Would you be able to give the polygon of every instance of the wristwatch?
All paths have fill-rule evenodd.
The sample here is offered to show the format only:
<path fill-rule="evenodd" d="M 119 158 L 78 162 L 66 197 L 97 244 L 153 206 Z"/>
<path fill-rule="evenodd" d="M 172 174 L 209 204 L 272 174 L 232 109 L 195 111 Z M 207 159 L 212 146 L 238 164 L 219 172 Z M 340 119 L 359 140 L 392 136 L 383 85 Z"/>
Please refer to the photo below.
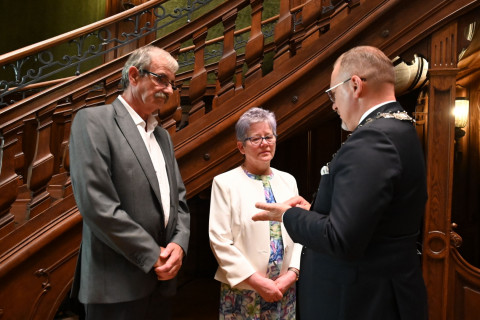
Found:
<path fill-rule="evenodd" d="M 289 271 L 291 271 L 295 273 L 296 275 L 296 281 L 298 281 L 299 277 L 299 271 L 298 269 L 293 267 L 289 267 L 288 270 Z"/>

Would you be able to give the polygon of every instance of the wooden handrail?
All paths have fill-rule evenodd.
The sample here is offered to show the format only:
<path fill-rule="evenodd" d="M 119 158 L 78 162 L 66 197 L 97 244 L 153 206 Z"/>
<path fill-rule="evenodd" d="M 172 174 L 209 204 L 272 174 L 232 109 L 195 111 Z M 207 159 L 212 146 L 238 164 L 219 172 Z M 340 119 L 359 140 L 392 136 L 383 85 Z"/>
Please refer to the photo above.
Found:
<path fill-rule="evenodd" d="M 91 33 L 91 32 L 121 21 L 131 16 L 154 7 L 169 0 L 151 0 L 137 6 L 101 20 L 71 31 L 34 44 L 25 47 L 2 55 L 0 55 L 0 65 L 4 65 L 21 59 L 41 51 L 45 50 L 87 34 Z"/>

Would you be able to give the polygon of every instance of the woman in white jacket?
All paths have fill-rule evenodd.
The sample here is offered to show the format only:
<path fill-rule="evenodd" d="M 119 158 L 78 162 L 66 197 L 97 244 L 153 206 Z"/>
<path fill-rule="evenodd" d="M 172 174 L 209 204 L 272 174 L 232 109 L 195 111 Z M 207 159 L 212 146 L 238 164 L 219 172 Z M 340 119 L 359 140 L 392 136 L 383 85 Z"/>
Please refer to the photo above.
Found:
<path fill-rule="evenodd" d="M 270 163 L 275 154 L 276 142 L 276 120 L 272 112 L 259 108 L 252 108 L 243 114 L 236 124 L 237 146 L 245 158 L 241 166 L 217 176 L 213 179 L 210 211 L 209 230 L 210 244 L 219 266 L 214 278 L 221 282 L 220 304 L 219 313 L 220 319 L 272 319 L 295 319 L 295 282 L 298 278 L 301 250 L 301 245 L 293 243 L 281 222 L 255 222 L 250 218 L 260 210 L 255 208 L 255 202 L 282 202 L 298 194 L 296 182 L 292 175 L 270 167 Z"/>

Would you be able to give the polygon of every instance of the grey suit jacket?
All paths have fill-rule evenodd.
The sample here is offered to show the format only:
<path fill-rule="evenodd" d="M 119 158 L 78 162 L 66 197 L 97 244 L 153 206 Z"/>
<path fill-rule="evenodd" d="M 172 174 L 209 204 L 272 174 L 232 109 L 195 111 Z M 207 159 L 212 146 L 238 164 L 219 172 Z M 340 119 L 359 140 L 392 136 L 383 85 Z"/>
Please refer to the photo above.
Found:
<path fill-rule="evenodd" d="M 152 267 L 159 257 L 160 246 L 165 247 L 168 243 L 173 242 L 181 246 L 186 254 L 188 245 L 190 218 L 185 195 L 185 189 L 174 154 L 173 146 L 167 131 L 159 126 L 155 129 L 154 133 L 163 153 L 170 185 L 170 212 L 168 226 L 164 227 L 164 218 L 158 181 L 149 154 L 134 122 L 123 104 L 117 99 L 112 104 L 82 109 L 76 115 L 72 126 L 70 140 L 70 171 L 75 198 L 80 212 L 83 218 L 83 238 L 72 292 L 83 303 L 113 303 L 140 299 L 150 294 L 159 285 L 164 294 L 174 294 L 177 280 L 158 281 Z"/>

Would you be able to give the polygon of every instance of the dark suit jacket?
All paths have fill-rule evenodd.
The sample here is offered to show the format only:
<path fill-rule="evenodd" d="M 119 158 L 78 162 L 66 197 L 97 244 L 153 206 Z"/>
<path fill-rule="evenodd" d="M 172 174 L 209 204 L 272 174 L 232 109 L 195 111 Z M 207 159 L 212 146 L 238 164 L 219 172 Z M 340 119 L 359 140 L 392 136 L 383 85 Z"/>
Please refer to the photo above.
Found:
<path fill-rule="evenodd" d="M 371 320 L 405 320 L 426 319 L 426 292 L 416 245 L 427 196 L 423 153 L 413 124 L 409 121 L 382 118 L 374 119 L 378 112 L 389 112 L 404 111 L 397 102 L 387 104 L 372 112 L 349 137 L 336 154 L 329 165 L 329 174 L 322 175 L 318 192 L 310 212 L 297 208 L 291 208 L 284 215 L 284 223 L 292 239 L 306 246 L 302 254 L 300 279 L 298 285 L 299 312 L 301 320 L 319 319 L 324 320 L 360 319 Z"/>
<path fill-rule="evenodd" d="M 185 196 L 185 190 L 174 154 L 172 142 L 167 132 L 159 126 L 155 129 L 154 133 L 163 153 L 170 185 L 170 213 L 168 225 L 164 227 L 164 216 L 157 177 L 149 154 L 134 122 L 124 105 L 117 99 L 110 105 L 81 109 L 76 115 L 72 126 L 70 140 L 70 171 L 75 198 L 80 212 L 83 218 L 83 237 L 72 294 L 77 294 L 81 303 L 113 303 L 136 300 L 146 296 L 153 292 L 159 282 L 152 268 L 160 253 L 160 246 L 165 247 L 169 242 L 174 242 L 181 246 L 186 254 L 188 245 L 190 218 Z M 160 281 L 161 290 L 166 294 L 175 292 L 176 280 Z"/>

